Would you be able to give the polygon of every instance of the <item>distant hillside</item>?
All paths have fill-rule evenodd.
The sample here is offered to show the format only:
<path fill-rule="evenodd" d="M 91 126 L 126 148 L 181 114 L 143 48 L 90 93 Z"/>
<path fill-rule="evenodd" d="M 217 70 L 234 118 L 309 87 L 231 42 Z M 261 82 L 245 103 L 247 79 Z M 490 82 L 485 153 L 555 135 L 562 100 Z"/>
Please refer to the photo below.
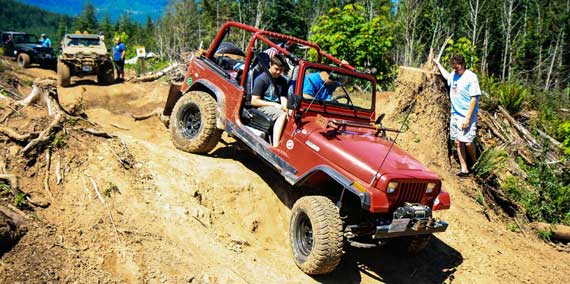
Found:
<path fill-rule="evenodd" d="M 0 30 L 5 31 L 23 31 L 34 34 L 38 36 L 43 33 L 47 34 L 51 39 L 53 44 L 55 45 L 59 42 L 58 29 L 60 22 L 63 24 L 62 31 L 65 31 L 65 26 L 71 26 L 72 20 L 73 18 L 69 16 L 45 11 L 39 8 L 20 3 L 14 0 L 0 0 Z"/>
<path fill-rule="evenodd" d="M 98 19 L 101 19 L 105 13 L 109 13 L 112 21 L 117 20 L 120 16 L 126 12 L 128 12 L 131 18 L 135 21 L 143 24 L 146 20 L 148 14 L 155 20 L 161 17 L 167 6 L 168 0 L 90 0 L 91 4 L 97 9 L 97 15 Z M 36 6 L 53 12 L 75 16 L 79 15 L 83 10 L 86 0 L 58 0 L 56 5 L 54 5 L 55 0 L 18 0 L 21 2 Z"/>

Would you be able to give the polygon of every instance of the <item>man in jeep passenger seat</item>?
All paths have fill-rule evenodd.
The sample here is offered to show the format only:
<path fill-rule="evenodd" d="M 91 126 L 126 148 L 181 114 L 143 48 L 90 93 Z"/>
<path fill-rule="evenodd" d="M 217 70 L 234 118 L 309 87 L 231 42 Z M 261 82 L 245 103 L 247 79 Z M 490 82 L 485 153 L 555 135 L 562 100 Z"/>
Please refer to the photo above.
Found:
<path fill-rule="evenodd" d="M 257 107 L 262 112 L 268 115 L 274 121 L 272 142 L 274 147 L 277 147 L 285 124 L 287 111 L 286 104 L 287 106 L 287 83 L 285 78 L 280 75 L 285 71 L 287 64 L 282 55 L 276 55 L 271 58 L 268 72 L 264 72 L 256 78 L 254 82 L 251 103 L 252 107 Z"/>

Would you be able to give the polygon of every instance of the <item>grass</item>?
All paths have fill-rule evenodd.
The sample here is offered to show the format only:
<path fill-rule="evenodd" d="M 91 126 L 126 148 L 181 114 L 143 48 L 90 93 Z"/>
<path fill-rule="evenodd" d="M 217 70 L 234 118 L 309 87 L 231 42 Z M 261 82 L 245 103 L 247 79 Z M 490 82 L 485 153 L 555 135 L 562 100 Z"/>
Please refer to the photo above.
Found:
<path fill-rule="evenodd" d="M 66 147 L 67 145 L 66 139 L 65 135 L 56 135 L 56 136 L 52 142 L 51 145 L 53 148 L 62 149 Z"/>
<path fill-rule="evenodd" d="M 485 150 L 481 155 L 478 160 L 473 166 L 473 172 L 476 177 L 483 180 L 487 179 L 490 176 L 498 169 L 502 168 L 504 164 L 511 156 L 504 150 L 500 148 L 494 147 Z"/>

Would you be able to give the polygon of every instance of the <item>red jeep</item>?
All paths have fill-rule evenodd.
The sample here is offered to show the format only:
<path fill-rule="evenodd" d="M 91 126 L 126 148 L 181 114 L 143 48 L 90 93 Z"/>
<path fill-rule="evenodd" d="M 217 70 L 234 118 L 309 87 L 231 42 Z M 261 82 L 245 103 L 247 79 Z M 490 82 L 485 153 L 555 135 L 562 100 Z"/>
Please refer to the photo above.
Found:
<path fill-rule="evenodd" d="M 381 123 L 384 115 L 375 116 L 376 84 L 375 77 L 357 71 L 351 66 L 324 52 L 315 43 L 229 21 L 221 29 L 205 54 L 191 58 L 183 85 L 171 87 L 163 115 L 170 118 L 172 141 L 177 148 L 192 153 L 207 153 L 215 147 L 224 130 L 283 176 L 293 189 L 301 191 L 304 195 L 294 203 L 290 221 L 290 240 L 295 262 L 302 271 L 311 275 L 329 273 L 336 268 L 341 258 L 345 242 L 356 247 L 371 247 L 385 243 L 391 239 L 399 239 L 407 244 L 408 251 L 412 253 L 424 248 L 433 233 L 446 231 L 448 224 L 432 217 L 432 211 L 450 208 L 450 197 L 441 187 L 441 179 L 422 164 L 395 145 L 385 132 L 398 130 L 384 128 Z M 289 84 L 287 107 L 289 111 L 286 124 L 278 147 L 271 147 L 273 121 L 249 105 L 254 78 L 268 69 L 268 48 L 285 56 L 292 67 L 286 78 Z M 303 96 L 304 83 L 310 74 L 323 71 L 343 78 L 327 99 Z M 310 61 L 296 54 L 306 54 L 311 51 L 316 60 Z M 325 59 L 340 67 L 322 64 Z M 240 45 L 247 46 L 244 51 Z"/>

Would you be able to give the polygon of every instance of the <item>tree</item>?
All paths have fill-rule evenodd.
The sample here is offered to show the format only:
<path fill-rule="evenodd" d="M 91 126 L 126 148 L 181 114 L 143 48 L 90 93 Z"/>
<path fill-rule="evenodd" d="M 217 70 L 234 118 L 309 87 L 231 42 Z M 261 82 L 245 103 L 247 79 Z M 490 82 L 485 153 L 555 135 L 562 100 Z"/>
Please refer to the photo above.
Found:
<path fill-rule="evenodd" d="M 307 26 L 306 28 L 305 23 L 301 17 L 293 0 L 288 0 L 276 1 L 274 0 L 268 4 L 266 13 L 263 15 L 264 19 L 261 28 L 293 36 L 302 38 L 306 36 Z"/>
<path fill-rule="evenodd" d="M 86 31 L 90 33 L 96 33 L 98 30 L 98 25 L 94 6 L 92 5 L 90 1 L 86 1 L 82 14 L 78 17 L 75 28 L 80 31 Z"/>
<path fill-rule="evenodd" d="M 346 60 L 356 67 L 362 70 L 371 70 L 376 69 L 376 77 L 380 80 L 384 81 L 390 79 L 392 75 L 392 64 L 389 62 L 387 54 L 392 47 L 393 38 L 390 22 L 385 15 L 379 15 L 374 17 L 369 22 L 368 15 L 363 6 L 356 4 L 347 4 L 343 9 L 337 8 L 333 8 L 325 15 L 321 16 L 312 29 L 312 36 L 308 39 L 320 45 L 323 49 L 328 51 L 333 55 Z"/>

